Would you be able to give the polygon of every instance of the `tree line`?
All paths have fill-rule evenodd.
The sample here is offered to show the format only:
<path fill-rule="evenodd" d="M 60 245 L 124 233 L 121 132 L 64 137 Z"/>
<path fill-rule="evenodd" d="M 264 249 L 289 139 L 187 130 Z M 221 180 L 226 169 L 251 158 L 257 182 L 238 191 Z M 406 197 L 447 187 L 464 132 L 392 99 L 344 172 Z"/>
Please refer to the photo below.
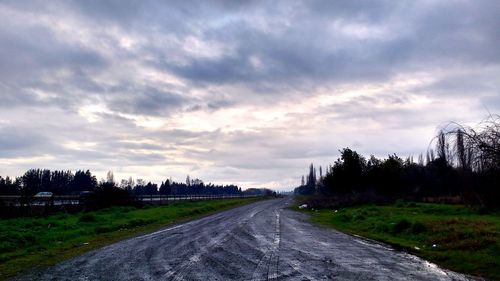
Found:
<path fill-rule="evenodd" d="M 52 171 L 48 169 L 30 169 L 21 176 L 14 179 L 0 176 L 0 195 L 11 195 L 32 196 L 39 192 L 51 192 L 55 195 L 78 195 L 85 191 L 97 192 L 106 189 L 115 189 L 130 195 L 189 195 L 193 194 L 202 195 L 236 195 L 244 193 L 239 186 L 233 185 L 216 185 L 211 183 L 205 184 L 201 179 L 191 179 L 188 175 L 185 182 L 176 182 L 168 179 L 160 183 L 160 187 L 155 183 L 145 181 L 141 179 L 133 180 L 132 178 L 116 183 L 112 172 L 108 172 L 107 178 L 100 181 L 88 170 L 78 170 L 74 173 L 71 171 Z"/>
<path fill-rule="evenodd" d="M 415 200 L 421 200 L 425 198 L 459 198 L 462 203 L 497 209 L 500 204 L 500 117 L 492 114 L 475 128 L 452 123 L 442 129 L 432 141 L 430 147 L 425 155 L 421 154 L 415 162 L 411 156 L 404 159 L 394 154 L 382 159 L 372 156 L 366 157 L 349 148 L 340 149 L 340 156 L 333 164 L 325 168 L 325 174 L 319 166 L 319 177 L 315 167 L 311 163 L 307 176 L 302 177 L 300 186 L 295 189 L 295 193 L 310 195 L 315 194 L 325 198 L 335 198 L 341 200 L 348 198 L 356 198 L 365 201 L 390 200 L 404 198 Z"/>

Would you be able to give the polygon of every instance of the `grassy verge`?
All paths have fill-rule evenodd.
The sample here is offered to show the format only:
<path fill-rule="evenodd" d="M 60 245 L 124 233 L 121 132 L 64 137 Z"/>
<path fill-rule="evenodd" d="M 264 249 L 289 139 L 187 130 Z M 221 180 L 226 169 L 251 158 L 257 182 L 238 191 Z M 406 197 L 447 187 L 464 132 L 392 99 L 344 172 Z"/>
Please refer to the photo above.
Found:
<path fill-rule="evenodd" d="M 359 235 L 393 245 L 397 248 L 404 249 L 425 259 L 452 270 L 500 281 L 500 213 L 480 215 L 477 211 L 463 206 L 425 203 L 404 203 L 400 202 L 391 205 L 381 206 L 368 205 L 341 209 L 336 211 L 330 210 L 306 211 L 311 215 L 312 221 L 334 228 L 346 233 Z"/>
<path fill-rule="evenodd" d="M 248 199 L 226 199 L 209 201 L 181 202 L 165 206 L 146 206 L 142 208 L 130 207 L 115 207 L 87 213 L 71 214 L 62 213 L 46 217 L 30 218 L 0 219 L 0 280 L 14 276 L 24 270 L 48 266 L 83 253 L 126 238 L 156 230 L 168 225 L 191 219 L 233 207 L 261 200 L 263 198 L 250 198 Z"/>

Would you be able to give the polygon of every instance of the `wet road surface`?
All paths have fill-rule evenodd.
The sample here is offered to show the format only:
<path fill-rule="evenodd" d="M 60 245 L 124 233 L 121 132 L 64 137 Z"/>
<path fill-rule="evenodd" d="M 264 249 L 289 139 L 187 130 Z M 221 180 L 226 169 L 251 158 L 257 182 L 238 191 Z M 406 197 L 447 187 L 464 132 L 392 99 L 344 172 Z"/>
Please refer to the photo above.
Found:
<path fill-rule="evenodd" d="M 306 215 L 286 209 L 291 198 L 262 201 L 223 212 L 200 219 L 127 240 L 90 252 L 37 273 L 31 273 L 14 280 L 470 280 L 465 276 L 441 269 L 414 256 L 393 250 L 386 246 L 343 234 L 337 231 L 316 226 L 309 223 Z"/>

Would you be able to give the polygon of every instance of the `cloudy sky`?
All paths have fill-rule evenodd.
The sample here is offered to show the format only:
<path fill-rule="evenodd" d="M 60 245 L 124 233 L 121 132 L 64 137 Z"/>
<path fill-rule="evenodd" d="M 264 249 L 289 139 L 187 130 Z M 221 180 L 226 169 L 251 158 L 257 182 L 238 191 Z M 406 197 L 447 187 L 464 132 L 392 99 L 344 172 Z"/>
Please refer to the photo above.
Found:
<path fill-rule="evenodd" d="M 19 176 L 28 168 L 71 169 L 89 169 L 102 178 L 109 169 L 119 178 L 134 177 L 159 182 L 169 177 L 182 182 L 187 175 L 216 183 L 236 183 L 246 188 L 262 186 L 276 188 L 297 186 L 309 163 L 324 165 L 334 162 L 341 147 L 350 147 L 364 154 L 380 156 L 395 153 L 402 156 L 415 155 L 426 150 L 438 127 L 450 121 L 476 124 L 488 114 L 500 112 L 500 1 L 205 1 L 14 1 L 0 1 L 0 175 Z"/>

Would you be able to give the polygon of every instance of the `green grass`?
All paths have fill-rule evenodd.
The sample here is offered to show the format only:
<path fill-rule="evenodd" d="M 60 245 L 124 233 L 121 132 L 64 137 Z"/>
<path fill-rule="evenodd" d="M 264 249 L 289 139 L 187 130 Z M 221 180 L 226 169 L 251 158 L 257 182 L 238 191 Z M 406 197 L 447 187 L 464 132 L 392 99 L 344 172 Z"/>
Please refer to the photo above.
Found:
<path fill-rule="evenodd" d="M 9 219 L 0 219 L 0 280 L 11 277 L 25 270 L 45 267 L 86 252 L 126 238 L 156 230 L 171 224 L 191 219 L 240 205 L 257 201 L 262 198 L 252 198 L 248 199 L 226 199 L 209 201 L 181 202 L 164 206 L 146 206 L 142 208 L 130 207 L 115 207 L 87 213 L 69 214 L 61 213 L 45 217 L 28 217 Z"/>
<path fill-rule="evenodd" d="M 407 203 L 399 202 L 391 205 L 381 206 L 369 205 L 340 209 L 336 212 L 332 210 L 307 211 L 311 216 L 312 221 L 334 228 L 346 233 L 359 235 L 393 245 L 397 248 L 406 250 L 425 259 L 452 270 L 500 281 L 500 213 L 480 214 L 473 209 L 462 206 L 452 205 L 420 203 Z"/>

